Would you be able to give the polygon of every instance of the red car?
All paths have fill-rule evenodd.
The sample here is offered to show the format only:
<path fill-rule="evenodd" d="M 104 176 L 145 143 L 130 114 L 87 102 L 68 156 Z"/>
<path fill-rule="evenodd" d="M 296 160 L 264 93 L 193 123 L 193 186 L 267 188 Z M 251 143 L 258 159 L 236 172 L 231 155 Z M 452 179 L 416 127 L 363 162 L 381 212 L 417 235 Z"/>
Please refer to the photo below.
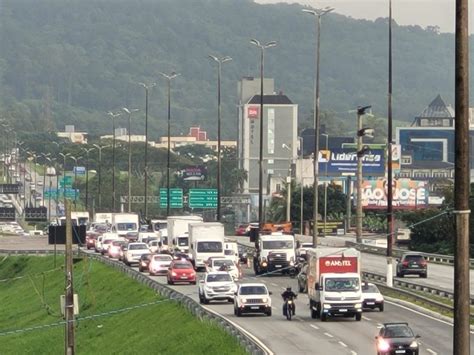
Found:
<path fill-rule="evenodd" d="M 195 285 L 196 283 L 196 273 L 193 266 L 189 261 L 181 260 L 173 260 L 171 263 L 167 273 L 167 282 L 171 285 L 177 282 L 186 282 Z"/>
<path fill-rule="evenodd" d="M 86 234 L 86 246 L 89 251 L 89 249 L 93 249 L 95 248 L 95 244 L 97 236 L 93 234 Z"/>
<path fill-rule="evenodd" d="M 248 225 L 244 224 L 245 225 L 239 225 L 235 230 L 235 235 L 238 236 L 247 236 L 248 234 Z"/>

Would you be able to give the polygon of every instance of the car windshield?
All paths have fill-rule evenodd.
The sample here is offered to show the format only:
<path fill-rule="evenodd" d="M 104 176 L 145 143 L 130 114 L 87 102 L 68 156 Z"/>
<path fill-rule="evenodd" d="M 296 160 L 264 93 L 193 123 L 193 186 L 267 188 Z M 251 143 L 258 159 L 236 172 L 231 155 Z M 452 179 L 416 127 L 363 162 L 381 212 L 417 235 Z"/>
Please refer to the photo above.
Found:
<path fill-rule="evenodd" d="M 177 238 L 178 244 L 178 246 L 188 246 L 188 237 L 179 237 Z"/>
<path fill-rule="evenodd" d="M 292 249 L 293 247 L 293 241 L 277 240 L 273 240 L 271 241 L 263 241 L 263 249 Z"/>
<path fill-rule="evenodd" d="M 414 337 L 414 334 L 412 330 L 407 326 L 400 325 L 396 326 L 388 326 L 385 328 L 384 335 L 385 338 L 410 338 Z"/>
<path fill-rule="evenodd" d="M 143 243 L 144 244 L 133 244 L 129 245 L 129 250 L 133 250 L 148 249 L 147 245 Z"/>
<path fill-rule="evenodd" d="M 230 275 L 228 274 L 209 274 L 206 279 L 207 282 L 217 282 L 232 281 L 232 279 Z"/>
<path fill-rule="evenodd" d="M 267 290 L 266 287 L 262 286 L 241 286 L 240 289 L 240 294 L 243 295 L 254 295 L 267 294 Z"/>
<path fill-rule="evenodd" d="M 232 260 L 218 259 L 213 261 L 213 266 L 216 268 L 218 268 L 225 265 L 225 266 L 233 268 L 234 266 L 234 262 Z"/>
<path fill-rule="evenodd" d="M 301 246 L 301 248 L 311 248 L 313 244 L 311 243 L 302 243 Z"/>
<path fill-rule="evenodd" d="M 162 244 L 167 245 L 168 245 L 168 237 L 164 236 L 166 237 L 161 237 L 161 240 Z"/>
<path fill-rule="evenodd" d="M 424 260 L 423 256 L 419 255 L 406 255 L 404 258 L 405 261 L 418 261 L 416 262 Z"/>
<path fill-rule="evenodd" d="M 153 259 L 155 261 L 171 261 L 172 259 L 173 258 L 169 255 L 155 255 Z"/>
<path fill-rule="evenodd" d="M 154 225 L 153 226 L 155 231 L 158 231 L 162 229 L 166 229 L 167 227 L 167 223 L 165 222 L 157 222 L 159 223 L 154 223 Z"/>
<path fill-rule="evenodd" d="M 204 253 L 219 253 L 223 251 L 222 244 L 222 242 L 204 241 L 202 242 L 198 242 L 197 245 L 197 252 Z"/>
<path fill-rule="evenodd" d="M 337 291 L 335 292 L 344 291 L 357 291 L 359 287 L 359 279 L 357 278 L 343 278 L 331 279 L 332 278 L 325 280 L 325 290 L 328 291 Z"/>
<path fill-rule="evenodd" d="M 378 289 L 375 285 L 368 285 L 364 287 L 363 286 L 362 291 L 365 293 L 380 293 Z"/>
<path fill-rule="evenodd" d="M 174 269 L 191 269 L 192 267 L 193 266 L 189 263 L 175 263 L 173 266 Z"/>
<path fill-rule="evenodd" d="M 115 246 L 120 246 L 126 243 L 123 242 L 121 241 L 114 241 L 111 243 Z"/>
<path fill-rule="evenodd" d="M 122 231 L 133 231 L 137 230 L 137 224 L 135 223 L 118 223 L 117 226 L 117 230 Z"/>
<path fill-rule="evenodd" d="M 158 238 L 156 237 L 148 237 L 147 240 L 148 238 L 148 242 L 153 241 L 157 241 Z"/>

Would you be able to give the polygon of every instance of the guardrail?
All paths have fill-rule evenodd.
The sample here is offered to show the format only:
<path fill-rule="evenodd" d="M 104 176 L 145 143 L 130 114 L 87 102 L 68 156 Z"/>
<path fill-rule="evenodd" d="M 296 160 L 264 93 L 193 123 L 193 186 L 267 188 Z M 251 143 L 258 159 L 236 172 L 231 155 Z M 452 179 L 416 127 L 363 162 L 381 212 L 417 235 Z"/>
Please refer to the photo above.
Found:
<path fill-rule="evenodd" d="M 350 241 L 346 241 L 346 246 L 355 248 L 360 251 L 375 254 L 382 255 L 386 255 L 386 248 L 378 247 L 371 245 L 367 244 L 363 244 Z M 435 254 L 420 252 L 428 261 L 435 263 L 447 265 L 454 265 L 454 256 Z M 409 250 L 397 249 L 392 249 L 392 255 L 397 258 L 399 258 L 405 253 Z M 470 268 L 474 268 L 474 259 L 470 259 Z"/>

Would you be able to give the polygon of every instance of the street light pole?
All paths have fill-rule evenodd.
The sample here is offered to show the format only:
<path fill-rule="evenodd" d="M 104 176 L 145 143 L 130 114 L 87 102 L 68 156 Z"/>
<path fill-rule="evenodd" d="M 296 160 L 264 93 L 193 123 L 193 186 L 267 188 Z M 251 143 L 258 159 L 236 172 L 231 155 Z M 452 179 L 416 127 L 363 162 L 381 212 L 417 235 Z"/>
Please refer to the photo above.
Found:
<path fill-rule="evenodd" d="M 168 75 L 164 73 L 160 72 L 159 74 L 163 76 L 167 81 L 167 100 L 168 104 L 167 113 L 167 124 L 168 122 L 167 129 L 167 216 L 171 215 L 170 214 L 170 152 L 171 148 L 170 143 L 170 133 L 171 127 L 170 129 L 171 109 L 171 80 L 175 78 L 181 74 L 174 72 Z"/>
<path fill-rule="evenodd" d="M 145 141 L 144 172 L 144 216 L 147 220 L 148 210 L 148 203 L 147 199 L 148 193 L 148 157 L 147 159 L 148 153 L 148 100 L 149 90 L 155 86 L 156 86 L 156 82 L 149 85 L 140 82 L 139 85 L 145 89 Z"/>
<path fill-rule="evenodd" d="M 75 164 L 74 165 L 74 206 L 76 209 L 77 197 L 77 182 L 76 184 L 77 176 L 77 161 L 82 157 L 77 157 L 77 158 L 73 156 L 70 156 L 71 159 L 74 160 Z"/>
<path fill-rule="evenodd" d="M 259 230 L 263 225 L 263 161 L 263 117 L 264 95 L 264 55 L 265 49 L 273 47 L 277 45 L 277 41 L 272 41 L 262 44 L 256 39 L 251 39 L 250 42 L 259 48 L 261 52 L 260 55 L 260 121 L 259 144 L 259 203 L 258 216 Z"/>
<path fill-rule="evenodd" d="M 44 195 L 45 191 L 46 179 L 46 169 L 44 165 L 43 166 L 43 179 L 42 196 L 42 206 L 45 206 Z M 41 153 L 41 154 L 45 160 L 49 159 L 50 153 Z"/>
<path fill-rule="evenodd" d="M 70 153 L 62 154 L 64 153 L 59 153 L 59 155 L 63 157 L 63 203 L 65 206 L 66 196 L 66 186 L 65 182 L 66 164 L 66 158 L 70 156 Z"/>
<path fill-rule="evenodd" d="M 304 188 L 303 181 L 304 183 L 303 172 L 303 139 L 302 137 L 298 137 L 300 150 L 300 201 L 300 234 L 304 236 L 304 206 L 303 208 L 304 200 Z"/>
<path fill-rule="evenodd" d="M 93 148 L 85 148 L 81 149 L 85 152 L 86 152 L 86 179 L 85 204 L 85 208 L 87 212 L 88 210 L 88 189 L 89 171 L 89 152 L 95 149 Z"/>
<path fill-rule="evenodd" d="M 128 211 L 130 214 L 131 210 L 131 116 L 133 112 L 137 112 L 138 110 L 139 109 L 135 109 L 129 110 L 130 109 L 123 107 L 123 111 L 128 114 Z"/>
<path fill-rule="evenodd" d="M 94 147 L 98 149 L 99 156 L 98 157 L 98 182 L 98 205 L 100 212 L 101 210 L 102 205 L 101 198 L 101 169 L 102 153 L 102 149 L 105 148 L 110 147 L 110 145 L 101 146 L 96 144 L 93 144 Z"/>
<path fill-rule="evenodd" d="M 217 221 L 221 221 L 221 78 L 222 64 L 226 62 L 233 60 L 231 57 L 227 56 L 220 58 L 209 54 L 209 57 L 218 63 L 218 109 L 217 129 L 218 143 L 218 148 L 217 185 Z"/>
<path fill-rule="evenodd" d="M 320 117 L 319 113 L 320 109 L 319 81 L 320 65 L 320 45 L 321 17 L 326 14 L 334 10 L 334 8 L 327 7 L 320 9 L 303 9 L 302 11 L 317 17 L 316 26 L 317 35 L 316 54 L 316 71 L 315 90 L 314 113 L 314 172 L 313 195 L 314 193 L 313 202 L 313 219 L 314 223 L 313 228 L 313 247 L 317 247 L 318 231 L 318 196 L 319 174 L 319 141 L 320 121 Z"/>
<path fill-rule="evenodd" d="M 115 187 L 116 189 L 115 178 L 115 151 L 116 143 L 115 122 L 115 118 L 116 118 L 122 114 L 118 113 L 108 112 L 108 115 L 112 118 L 113 128 L 113 141 L 112 148 L 113 146 L 112 155 L 112 212 L 116 212 L 116 194 Z"/>
<path fill-rule="evenodd" d="M 328 175 L 327 170 L 328 166 L 328 162 L 326 160 L 325 167 L 325 174 L 324 193 L 324 216 L 323 233 L 323 237 L 326 237 L 327 215 L 327 200 L 328 180 L 327 182 Z M 329 135 L 324 133 L 320 135 L 327 137 L 326 138 L 326 144 L 325 148 L 327 152 L 328 149 L 328 141 Z"/>

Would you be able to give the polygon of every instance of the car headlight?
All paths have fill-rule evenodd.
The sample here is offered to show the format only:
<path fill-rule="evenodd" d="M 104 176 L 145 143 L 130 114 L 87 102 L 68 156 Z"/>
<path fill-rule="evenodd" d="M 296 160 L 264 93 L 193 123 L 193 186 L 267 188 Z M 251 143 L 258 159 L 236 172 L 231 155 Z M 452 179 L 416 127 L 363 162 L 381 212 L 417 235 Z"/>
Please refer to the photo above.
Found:
<path fill-rule="evenodd" d="M 242 303 L 246 303 L 247 301 L 247 299 L 246 298 L 242 298 L 241 301 Z"/>
<path fill-rule="evenodd" d="M 384 300 L 383 297 L 379 296 L 381 297 L 377 297 L 376 300 L 378 302 L 380 302 Z"/>
<path fill-rule="evenodd" d="M 294 266 L 294 261 L 292 260 L 290 260 L 290 264 L 289 262 L 290 266 Z"/>
<path fill-rule="evenodd" d="M 266 261 L 262 261 L 261 265 L 263 266 L 261 267 L 266 267 L 267 266 L 267 262 Z"/>
<path fill-rule="evenodd" d="M 269 302 L 268 301 L 268 298 L 264 297 L 263 299 L 262 297 L 262 302 L 265 303 Z"/>
<path fill-rule="evenodd" d="M 171 274 L 172 274 L 172 276 L 176 277 L 177 276 L 176 272 L 173 271 Z"/>
<path fill-rule="evenodd" d="M 206 291 L 212 291 L 212 288 L 208 286 L 206 286 L 204 287 Z"/>
<path fill-rule="evenodd" d="M 378 350 L 384 352 L 389 350 L 390 348 L 390 344 L 385 340 L 381 338 L 378 343 Z"/>
<path fill-rule="evenodd" d="M 355 303 L 355 308 L 361 308 L 362 306 L 362 304 L 361 303 L 357 303 L 356 305 Z"/>
<path fill-rule="evenodd" d="M 417 341 L 412 341 L 411 345 L 410 343 L 410 348 L 417 348 L 418 346 L 418 345 Z"/>
<path fill-rule="evenodd" d="M 331 305 L 329 304 L 324 304 L 323 307 L 325 309 L 330 309 L 331 307 Z"/>

